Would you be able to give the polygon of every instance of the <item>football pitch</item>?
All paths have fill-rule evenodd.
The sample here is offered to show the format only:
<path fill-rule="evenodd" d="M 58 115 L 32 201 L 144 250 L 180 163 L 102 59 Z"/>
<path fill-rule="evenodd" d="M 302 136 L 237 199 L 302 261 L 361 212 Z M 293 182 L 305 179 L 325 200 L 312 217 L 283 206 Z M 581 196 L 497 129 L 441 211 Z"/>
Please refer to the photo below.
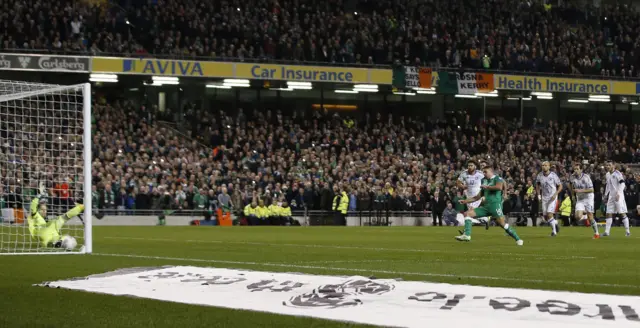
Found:
<path fill-rule="evenodd" d="M 640 235 L 625 237 L 622 228 L 612 228 L 612 236 L 593 241 L 591 228 L 579 227 L 563 228 L 559 237 L 551 238 L 549 228 L 528 227 L 517 230 L 526 243 L 520 248 L 498 228 L 474 228 L 471 242 L 463 243 L 453 240 L 459 228 L 451 227 L 94 227 L 94 255 L 2 256 L 0 276 L 0 327 L 308 327 L 365 327 L 360 325 L 334 321 L 201 306 L 32 286 L 47 281 L 63 280 L 132 267 L 153 267 L 169 265 L 244 269 L 275 272 L 294 272 L 325 275 L 360 276 L 471 285 L 625 295 L 640 295 L 640 262 L 638 258 Z"/>

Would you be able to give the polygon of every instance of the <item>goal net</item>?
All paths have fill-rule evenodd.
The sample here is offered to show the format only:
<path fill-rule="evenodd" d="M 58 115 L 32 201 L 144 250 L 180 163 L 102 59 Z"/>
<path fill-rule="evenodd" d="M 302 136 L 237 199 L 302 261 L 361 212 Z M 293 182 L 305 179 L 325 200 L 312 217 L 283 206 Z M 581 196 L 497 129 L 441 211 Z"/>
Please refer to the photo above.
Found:
<path fill-rule="evenodd" d="M 91 228 L 91 101 L 90 83 L 66 86 L 14 81 L 0 80 L 0 254 L 67 254 L 90 253 L 92 249 Z"/>

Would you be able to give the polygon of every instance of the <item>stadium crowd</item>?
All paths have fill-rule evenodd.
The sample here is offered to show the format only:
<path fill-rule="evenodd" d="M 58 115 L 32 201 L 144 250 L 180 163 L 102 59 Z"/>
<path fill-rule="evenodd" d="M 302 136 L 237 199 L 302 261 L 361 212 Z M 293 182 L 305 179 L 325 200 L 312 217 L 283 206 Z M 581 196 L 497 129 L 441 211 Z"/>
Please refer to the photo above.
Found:
<path fill-rule="evenodd" d="M 183 58 L 200 56 L 224 60 L 285 60 L 339 64 L 393 64 L 397 63 L 438 67 L 457 67 L 600 75 L 624 77 L 638 77 L 640 35 L 636 32 L 640 14 L 636 9 L 621 4 L 605 2 L 599 8 L 574 6 L 573 1 L 563 1 L 563 6 L 542 5 L 532 1 L 494 0 L 476 2 L 463 0 L 402 1 L 380 0 L 327 1 L 307 0 L 294 1 L 288 0 L 269 1 L 261 0 L 215 2 L 184 0 L 108 2 L 104 0 L 8 1 L 3 2 L 3 11 L 0 17 L 0 47 L 6 51 L 44 51 L 100 55 L 109 54 L 132 55 L 170 55 Z"/>
<path fill-rule="evenodd" d="M 445 223 L 462 208 L 457 202 L 462 196 L 454 181 L 470 159 L 495 166 L 509 184 L 509 208 L 514 212 L 529 212 L 535 217 L 538 205 L 531 186 L 542 160 L 550 160 L 563 181 L 567 181 L 571 162 L 582 161 L 596 183 L 596 205 L 600 205 L 604 159 L 628 163 L 640 161 L 640 126 L 599 122 L 512 122 L 496 117 L 483 122 L 460 111 L 442 121 L 376 114 L 348 117 L 321 111 L 285 113 L 278 111 L 209 112 L 198 108 L 186 108 L 192 139 L 159 122 L 156 108 L 136 107 L 131 101 L 95 102 L 92 174 L 94 206 L 109 213 L 158 209 L 214 211 L 220 209 L 239 211 L 251 203 L 311 210 L 333 210 L 334 195 L 344 192 L 348 195 L 347 211 L 383 210 L 443 213 Z M 170 55 L 182 58 L 207 57 L 224 60 L 287 60 L 336 64 L 401 64 L 637 77 L 640 13 L 620 4 L 603 4 L 601 8 L 566 6 L 552 7 L 514 0 L 401 2 L 384 0 L 332 1 L 301 0 L 204 2 L 180 0 L 110 3 L 102 1 L 23 1 L 5 0 L 0 18 L 0 47 L 5 51 L 47 51 L 58 53 L 142 55 Z M 17 129 L 8 123 L 17 116 L 5 116 L 0 126 L 0 162 L 8 164 L 0 171 L 0 207 L 17 207 L 40 189 L 30 171 L 56 177 L 46 186 L 59 204 L 72 204 L 83 180 L 77 169 L 83 166 L 70 156 L 79 146 L 72 130 L 39 132 L 62 135 L 58 140 L 48 140 L 49 153 L 28 153 L 37 146 L 7 133 Z M 631 209 L 639 203 L 636 177 L 627 171 L 627 203 Z M 29 170 L 18 169 L 28 160 Z M 16 158 L 26 150 L 28 159 Z"/>
<path fill-rule="evenodd" d="M 513 212 L 528 212 L 536 218 L 539 205 L 533 189 L 534 178 L 544 160 L 551 161 L 556 172 L 566 184 L 572 162 L 581 161 L 594 180 L 596 193 L 596 209 L 600 206 L 603 189 L 603 162 L 609 158 L 621 164 L 640 162 L 640 125 L 613 124 L 596 121 L 559 123 L 536 120 L 523 124 L 498 118 L 481 121 L 460 110 L 442 120 L 364 113 L 359 116 L 344 116 L 326 111 L 296 111 L 286 114 L 278 110 L 260 110 L 208 111 L 189 105 L 184 110 L 184 123 L 189 129 L 186 136 L 157 119 L 168 117 L 155 108 L 139 107 L 129 100 L 113 100 L 97 97 L 93 104 L 92 179 L 93 206 L 108 214 L 124 214 L 136 210 L 165 210 L 211 214 L 219 210 L 241 212 L 249 204 L 294 210 L 335 210 L 338 205 L 342 211 L 356 212 L 381 210 L 422 212 L 430 211 L 450 222 L 452 212 L 463 210 L 458 202 L 463 196 L 456 186 L 457 177 L 470 160 L 494 166 L 509 185 L 507 208 Z M 0 208 L 20 207 L 42 187 L 49 190 L 55 204 L 66 206 L 81 198 L 79 191 L 83 181 L 78 122 L 69 111 L 57 111 L 58 118 L 30 122 L 29 105 L 3 111 L 0 127 L 0 162 L 5 163 L 0 170 Z M 638 186 L 635 174 L 623 166 L 627 181 L 627 204 L 631 210 L 638 205 Z M 44 152 L 33 138 L 46 138 Z M 342 204 L 333 204 L 336 194 L 344 195 Z M 42 180 L 48 181 L 45 186 L 37 185 Z M 23 131 L 15 130 L 18 125 L 23 126 Z"/>
<path fill-rule="evenodd" d="M 461 211 L 457 201 L 464 196 L 456 187 L 457 176 L 471 159 L 495 166 L 509 185 L 509 202 L 513 212 L 531 212 L 534 217 L 538 207 L 532 184 L 543 160 L 550 160 L 563 182 L 568 180 L 571 163 L 581 161 L 594 179 L 597 207 L 602 197 L 603 161 L 609 158 L 621 163 L 639 162 L 640 158 L 640 126 L 591 122 L 565 123 L 534 121 L 523 126 L 497 118 L 482 122 L 461 111 L 444 121 L 424 121 L 411 118 L 365 114 L 358 118 L 318 111 L 306 116 L 297 112 L 287 116 L 279 111 L 238 111 L 232 115 L 223 111 L 212 113 L 191 108 L 186 113 L 195 134 L 202 136 L 202 143 L 177 134 L 173 129 L 158 127 L 155 109 L 138 109 L 126 101 L 95 105 L 96 132 L 93 142 L 93 171 L 95 204 L 101 208 L 124 212 L 134 209 L 215 210 L 221 208 L 239 211 L 252 202 L 264 202 L 265 206 L 289 203 L 292 210 L 332 210 L 334 195 L 343 191 L 349 195 L 348 211 L 354 212 L 381 209 L 396 211 L 432 211 L 441 214 L 450 202 L 453 210 Z M 627 204 L 632 210 L 638 203 L 636 176 L 628 172 Z"/>

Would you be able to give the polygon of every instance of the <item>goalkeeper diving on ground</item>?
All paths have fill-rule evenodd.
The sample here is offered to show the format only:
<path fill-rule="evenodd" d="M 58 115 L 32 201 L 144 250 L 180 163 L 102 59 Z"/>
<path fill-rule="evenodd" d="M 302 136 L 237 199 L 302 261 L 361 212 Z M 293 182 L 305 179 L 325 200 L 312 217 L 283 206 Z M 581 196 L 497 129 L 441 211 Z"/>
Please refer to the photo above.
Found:
<path fill-rule="evenodd" d="M 46 196 L 38 196 L 31 201 L 28 219 L 29 230 L 32 238 L 39 240 L 39 247 L 51 247 L 60 248 L 62 244 L 61 230 L 65 223 L 72 218 L 81 215 L 84 211 L 84 205 L 80 203 L 67 212 L 48 222 L 44 219 L 47 217 L 47 200 Z"/>

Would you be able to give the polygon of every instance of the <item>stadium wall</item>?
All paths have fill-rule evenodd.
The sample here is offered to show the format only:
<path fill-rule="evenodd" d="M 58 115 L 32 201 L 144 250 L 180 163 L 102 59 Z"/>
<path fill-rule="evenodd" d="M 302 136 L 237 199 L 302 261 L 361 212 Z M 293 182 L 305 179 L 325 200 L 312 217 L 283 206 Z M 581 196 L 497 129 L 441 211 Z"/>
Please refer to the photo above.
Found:
<path fill-rule="evenodd" d="M 104 218 L 99 220 L 95 218 L 93 220 L 93 226 L 154 226 L 158 224 L 158 216 L 105 216 Z M 188 226 L 191 221 L 196 218 L 185 216 L 166 216 L 166 226 Z M 83 224 L 77 219 L 75 218 L 67 222 L 67 225 L 76 225 Z"/>
<path fill-rule="evenodd" d="M 93 226 L 155 226 L 158 222 L 157 216 L 128 216 L 106 216 L 100 220 L 93 218 Z M 389 217 L 390 226 L 432 226 L 432 219 L 429 217 Z M 188 226 L 193 219 L 201 219 L 201 217 L 179 216 L 166 216 L 166 226 Z M 375 217 L 372 223 L 368 217 L 359 218 L 355 216 L 347 217 L 347 226 L 362 226 L 375 225 Z M 320 224 L 314 224 L 308 217 L 300 216 L 294 216 L 294 219 L 298 220 L 301 225 L 322 225 Z M 66 225 L 77 225 L 82 224 L 78 219 L 71 219 Z"/>

